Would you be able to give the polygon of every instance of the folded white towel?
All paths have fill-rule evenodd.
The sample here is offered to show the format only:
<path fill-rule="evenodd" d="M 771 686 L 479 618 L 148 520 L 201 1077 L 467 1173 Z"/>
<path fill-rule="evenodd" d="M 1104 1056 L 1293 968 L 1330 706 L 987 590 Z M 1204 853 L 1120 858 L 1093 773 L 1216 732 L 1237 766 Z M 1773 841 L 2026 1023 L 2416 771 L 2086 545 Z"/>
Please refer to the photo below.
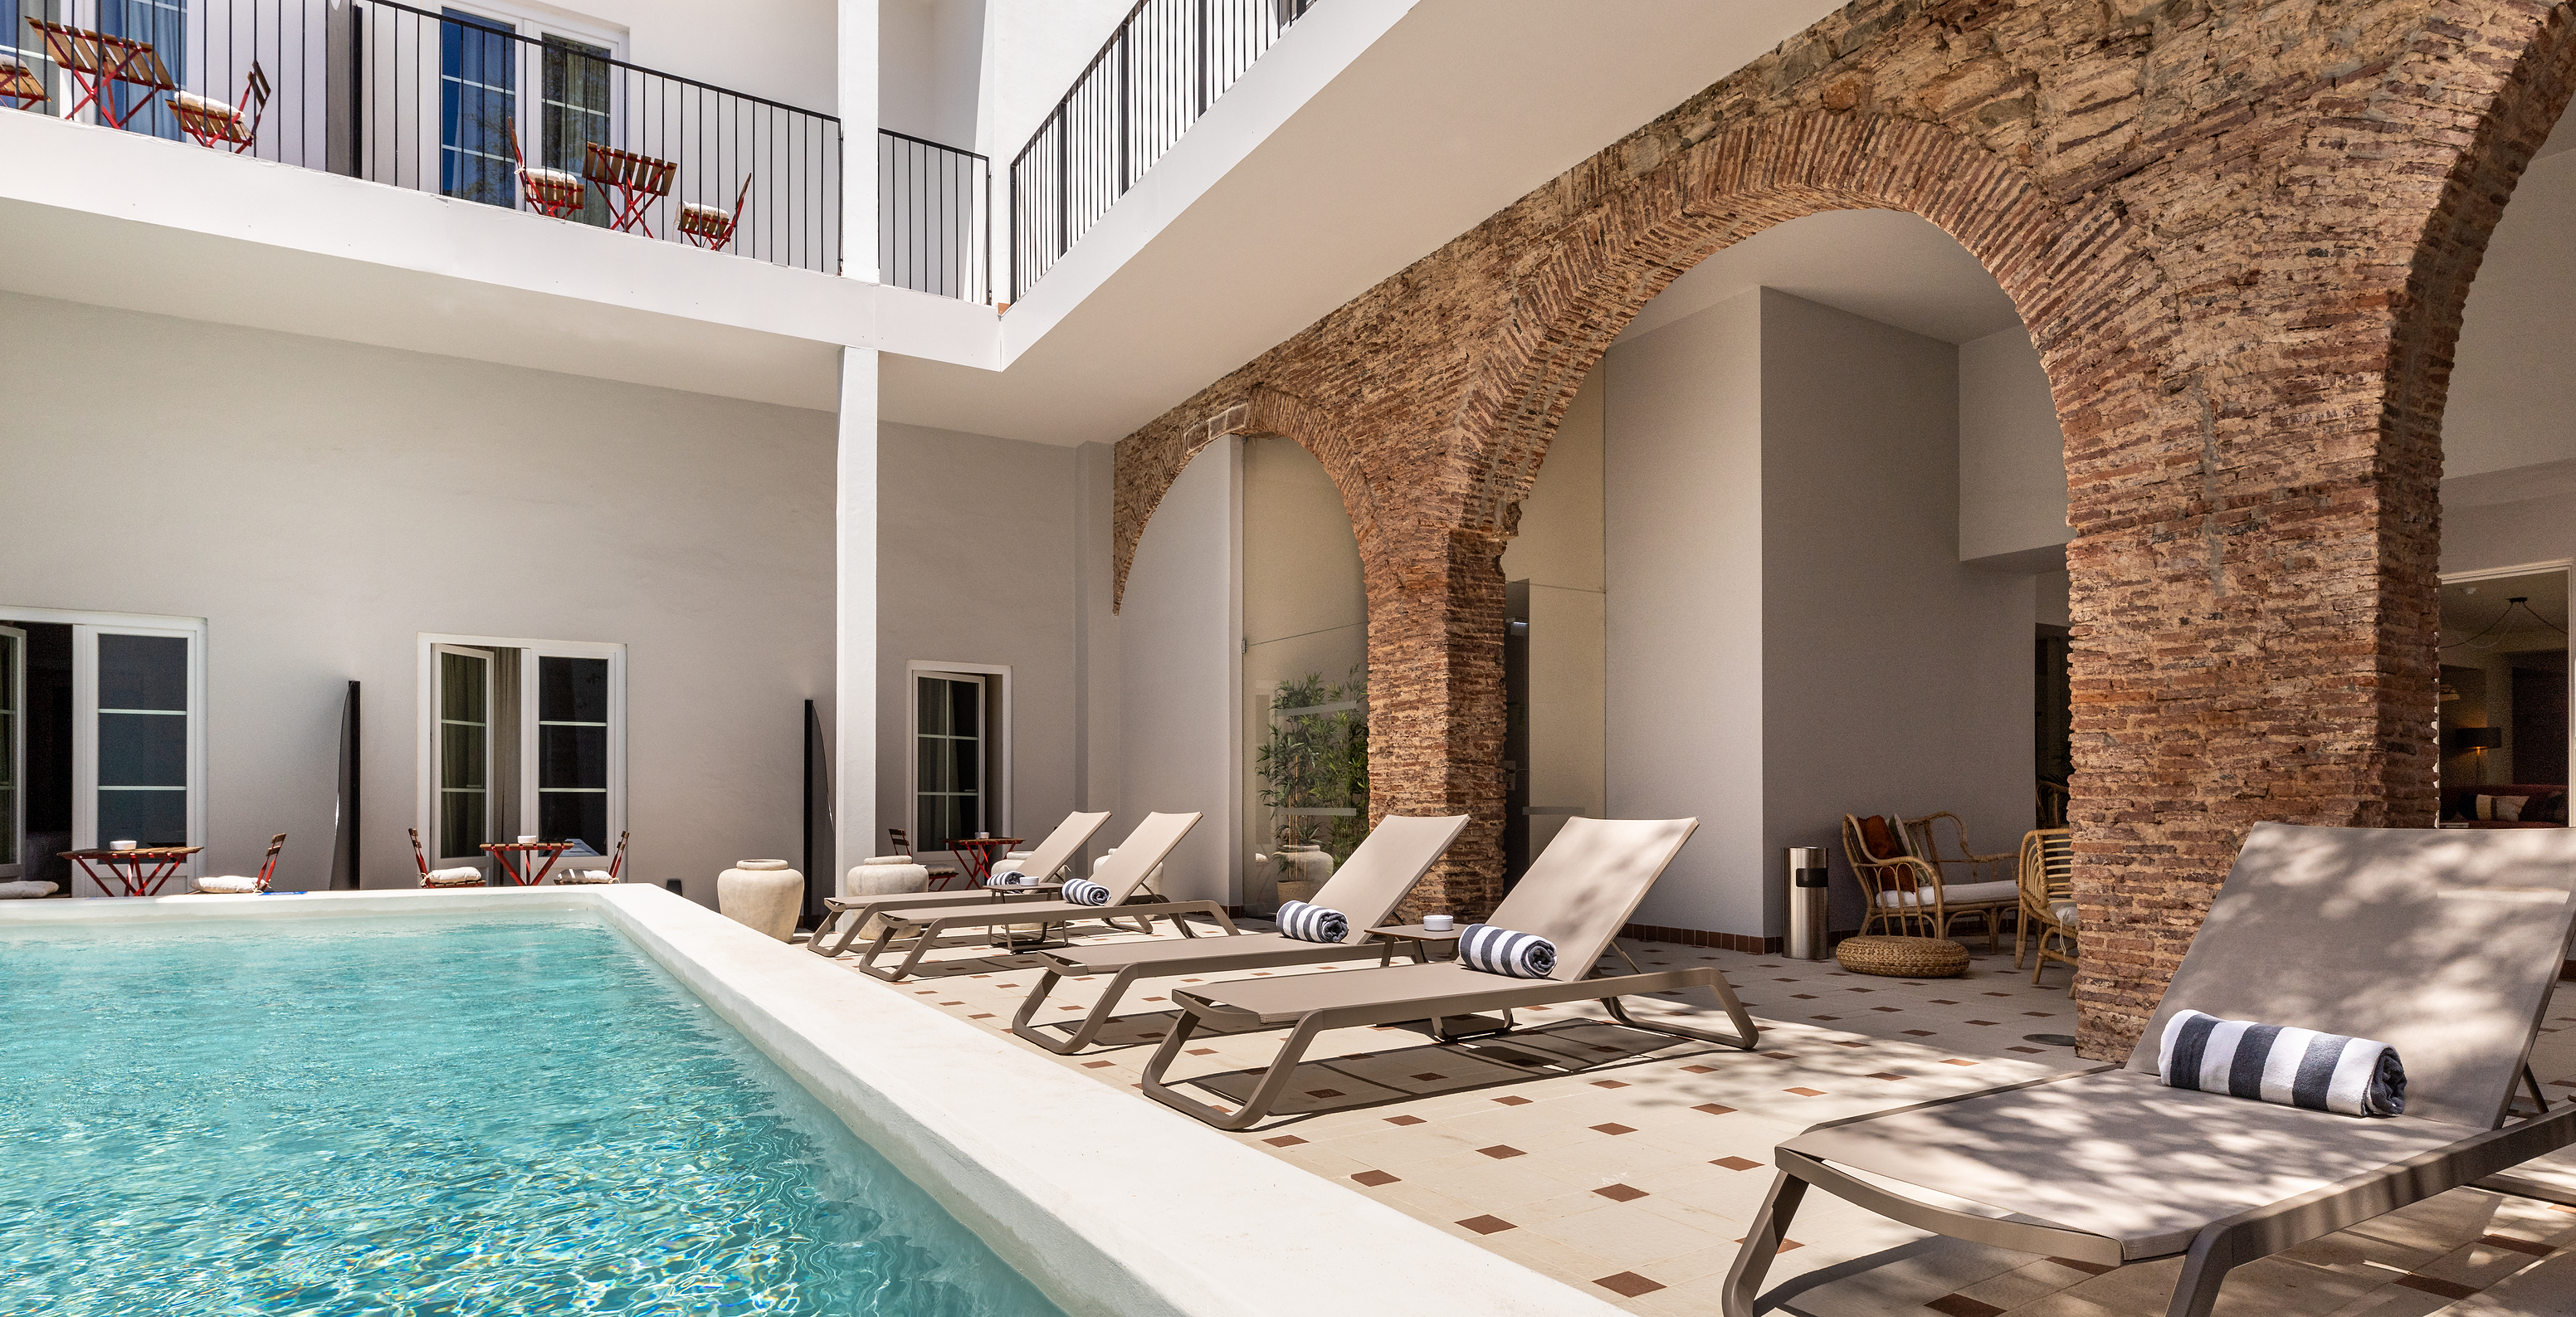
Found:
<path fill-rule="evenodd" d="M 237 875 L 218 875 L 199 878 L 195 882 L 196 890 L 208 893 L 239 894 L 255 893 L 258 889 L 257 877 Z"/>
<path fill-rule="evenodd" d="M 0 899 L 31 899 L 49 897 L 55 893 L 57 885 L 49 881 L 26 880 L 22 881 L 0 882 Z"/>
<path fill-rule="evenodd" d="M 481 885 L 485 880 L 482 870 L 472 867 L 459 867 L 429 871 L 424 881 L 424 886 L 450 886 Z"/>

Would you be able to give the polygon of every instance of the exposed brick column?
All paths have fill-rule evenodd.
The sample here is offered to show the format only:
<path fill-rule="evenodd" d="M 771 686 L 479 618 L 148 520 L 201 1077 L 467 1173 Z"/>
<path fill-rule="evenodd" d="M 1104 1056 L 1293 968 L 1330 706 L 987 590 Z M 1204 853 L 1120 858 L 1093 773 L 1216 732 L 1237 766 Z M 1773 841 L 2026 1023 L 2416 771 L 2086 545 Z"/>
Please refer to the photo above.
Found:
<path fill-rule="evenodd" d="M 1404 917 L 1446 910 L 1468 919 L 1488 914 L 1501 895 L 1501 837 L 1505 794 L 1499 765 L 1506 721 L 1502 666 L 1505 590 L 1499 563 L 1502 540 L 1488 533 L 1432 528 L 1364 560 L 1369 616 L 1371 815 L 1472 815 L 1470 824 L 1399 910 Z"/>

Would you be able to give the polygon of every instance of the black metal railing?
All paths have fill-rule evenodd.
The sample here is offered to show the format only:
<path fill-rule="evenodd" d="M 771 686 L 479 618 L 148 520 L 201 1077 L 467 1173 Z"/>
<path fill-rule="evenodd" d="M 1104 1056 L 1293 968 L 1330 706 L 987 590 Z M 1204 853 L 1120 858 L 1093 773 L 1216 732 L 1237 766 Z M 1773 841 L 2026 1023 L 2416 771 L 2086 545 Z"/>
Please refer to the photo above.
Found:
<path fill-rule="evenodd" d="M 1011 300 L 1024 295 L 1184 133 L 1317 0 L 1140 0 L 1011 164 Z"/>
<path fill-rule="evenodd" d="M 977 302 L 990 301 L 990 241 L 991 167 L 988 157 L 880 128 L 878 146 L 879 266 L 885 284 Z"/>
<path fill-rule="evenodd" d="M 243 153 L 317 170 L 729 252 L 829 274 L 841 270 L 841 127 L 838 119 L 624 62 L 602 47 L 559 36 L 524 36 L 501 21 L 372 0 L 47 0 L 45 19 L 149 46 L 171 85 L 157 92 L 125 82 L 78 117 L 176 140 L 195 138 L 232 150 L 221 134 L 229 107 L 240 107 L 238 129 L 258 120 Z M 6 41 L 44 84 L 50 99 L 32 109 L 62 115 L 81 95 L 74 72 L 57 64 L 42 35 L 21 19 Z M 227 107 L 210 116 L 182 93 Z"/>

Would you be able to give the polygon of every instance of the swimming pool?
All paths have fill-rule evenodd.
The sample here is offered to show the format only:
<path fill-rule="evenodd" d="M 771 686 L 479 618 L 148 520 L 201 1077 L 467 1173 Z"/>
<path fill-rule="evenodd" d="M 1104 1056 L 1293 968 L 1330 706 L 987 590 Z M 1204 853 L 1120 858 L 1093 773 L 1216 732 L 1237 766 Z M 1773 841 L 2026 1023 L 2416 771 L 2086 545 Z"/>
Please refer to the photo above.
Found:
<path fill-rule="evenodd" d="M 0 1097 L 8 1170 L 0 1186 L 0 1311 L 63 1314 L 822 1313 L 900 1317 L 1058 1317 L 1058 1308 L 628 939 L 594 916 L 503 912 L 318 921 L 269 919 L 0 932 Z"/>

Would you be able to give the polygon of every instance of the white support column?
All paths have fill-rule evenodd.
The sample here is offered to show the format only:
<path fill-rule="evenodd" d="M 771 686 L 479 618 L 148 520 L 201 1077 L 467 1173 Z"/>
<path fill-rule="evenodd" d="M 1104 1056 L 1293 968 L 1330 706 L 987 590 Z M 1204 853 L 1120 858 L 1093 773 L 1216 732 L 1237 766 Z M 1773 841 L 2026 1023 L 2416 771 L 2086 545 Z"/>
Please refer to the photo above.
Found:
<path fill-rule="evenodd" d="M 839 0 L 837 106 L 843 134 L 842 198 L 843 275 L 871 282 L 881 282 L 877 203 L 879 96 L 879 0 Z"/>
<path fill-rule="evenodd" d="M 842 356 L 838 438 L 836 517 L 836 656 L 835 727 L 832 749 L 836 861 L 831 890 L 840 894 L 848 869 L 879 851 L 876 815 L 879 743 L 877 351 L 845 346 Z"/>

